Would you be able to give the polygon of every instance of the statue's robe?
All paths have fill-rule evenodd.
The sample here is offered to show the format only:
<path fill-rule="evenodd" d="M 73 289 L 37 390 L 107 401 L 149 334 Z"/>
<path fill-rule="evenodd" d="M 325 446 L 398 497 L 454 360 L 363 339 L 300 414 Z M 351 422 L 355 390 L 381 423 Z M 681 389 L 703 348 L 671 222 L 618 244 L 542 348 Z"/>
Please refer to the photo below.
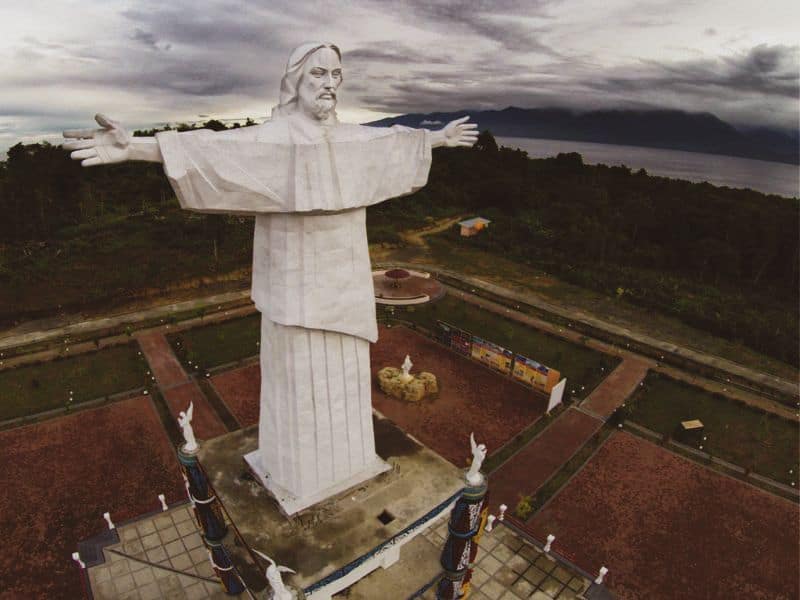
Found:
<path fill-rule="evenodd" d="M 297 113 L 254 127 L 226 131 L 164 132 L 157 134 L 166 173 L 183 208 L 208 213 L 255 215 L 252 297 L 262 316 L 261 368 L 262 375 L 259 438 L 259 455 L 264 472 L 295 498 L 305 498 L 368 470 L 376 465 L 371 409 L 369 343 L 377 340 L 374 294 L 365 226 L 366 206 L 413 192 L 426 184 L 431 160 L 430 131 L 401 127 L 381 128 L 343 124 L 323 126 Z"/>

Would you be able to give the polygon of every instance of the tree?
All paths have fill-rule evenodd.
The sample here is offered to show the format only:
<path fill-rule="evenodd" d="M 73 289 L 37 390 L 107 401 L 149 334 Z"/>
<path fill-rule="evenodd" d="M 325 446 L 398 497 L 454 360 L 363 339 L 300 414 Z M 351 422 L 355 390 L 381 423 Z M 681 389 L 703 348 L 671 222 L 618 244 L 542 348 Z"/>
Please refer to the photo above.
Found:
<path fill-rule="evenodd" d="M 489 130 L 485 130 L 479 134 L 474 149 L 478 151 L 496 153 L 499 149 L 494 137 Z"/>

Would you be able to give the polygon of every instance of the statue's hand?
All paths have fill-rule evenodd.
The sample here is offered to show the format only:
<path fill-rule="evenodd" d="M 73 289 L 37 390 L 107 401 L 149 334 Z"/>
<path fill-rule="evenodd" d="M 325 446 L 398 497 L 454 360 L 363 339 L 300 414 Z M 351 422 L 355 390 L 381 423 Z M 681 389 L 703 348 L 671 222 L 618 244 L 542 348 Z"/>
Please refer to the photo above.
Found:
<path fill-rule="evenodd" d="M 70 157 L 74 160 L 80 160 L 83 167 L 122 162 L 129 160 L 131 156 L 130 151 L 131 135 L 118 123 L 101 114 L 96 114 L 95 119 L 102 129 L 72 130 L 63 132 L 63 137 L 73 139 L 63 144 L 63 148 L 71 151 Z"/>
<path fill-rule="evenodd" d="M 445 146 L 454 147 L 458 146 L 471 147 L 476 143 L 478 134 L 477 129 L 477 125 L 473 123 L 467 123 L 469 116 L 466 116 L 450 122 L 443 129 Z"/>

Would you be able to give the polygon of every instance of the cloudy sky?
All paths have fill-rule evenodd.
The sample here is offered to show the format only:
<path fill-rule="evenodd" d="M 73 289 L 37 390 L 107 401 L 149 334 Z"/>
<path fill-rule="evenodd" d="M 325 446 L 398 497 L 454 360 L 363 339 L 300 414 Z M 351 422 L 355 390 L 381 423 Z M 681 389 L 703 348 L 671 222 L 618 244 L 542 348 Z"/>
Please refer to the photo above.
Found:
<path fill-rule="evenodd" d="M 800 4 L 795 0 L 605 0 L 436 0 L 319 2 L 292 0 L 4 0 L 0 28 L 0 152 L 18 141 L 33 141 L 68 128 L 90 126 L 93 113 L 104 112 L 134 128 L 173 122 L 266 116 L 277 100 L 278 84 L 291 48 L 304 41 L 319 40 L 337 43 L 344 52 L 344 82 L 340 97 L 339 114 L 346 120 L 363 122 L 401 113 L 443 110 L 557 106 L 583 110 L 608 107 L 671 108 L 711 112 L 736 124 L 797 128 Z"/>

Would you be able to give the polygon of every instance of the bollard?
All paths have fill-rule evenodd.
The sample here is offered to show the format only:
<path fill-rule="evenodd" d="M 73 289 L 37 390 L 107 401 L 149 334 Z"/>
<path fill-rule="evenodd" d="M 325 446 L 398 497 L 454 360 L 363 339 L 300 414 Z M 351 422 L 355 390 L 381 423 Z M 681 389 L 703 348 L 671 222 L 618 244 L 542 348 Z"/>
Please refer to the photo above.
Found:
<path fill-rule="evenodd" d="M 105 512 L 104 514 L 103 512 L 103 517 L 106 521 L 109 529 L 111 530 L 115 529 L 115 525 L 112 521 L 109 512 Z"/>
<path fill-rule="evenodd" d="M 487 524 L 485 528 L 485 531 L 490 532 L 493 530 L 493 526 L 496 519 L 497 518 L 493 515 L 489 515 L 487 518 Z"/>
<path fill-rule="evenodd" d="M 598 576 L 595 580 L 594 583 L 600 585 L 603 583 L 604 578 L 608 572 L 608 570 L 605 566 L 601 566 Z"/>
<path fill-rule="evenodd" d="M 499 515 L 497 519 L 498 520 L 502 522 L 504 519 L 505 513 L 508 507 L 504 504 L 499 505 Z"/>
<path fill-rule="evenodd" d="M 161 504 L 162 510 L 164 512 L 168 510 L 168 506 L 165 500 L 165 496 L 164 494 L 160 494 L 159 493 L 158 498 Z"/>
<path fill-rule="evenodd" d="M 547 541 L 543 549 L 544 553 L 549 553 L 551 549 L 552 543 L 554 542 L 555 538 L 554 534 L 549 534 L 547 537 Z"/>
<path fill-rule="evenodd" d="M 80 555 L 78 552 L 73 552 L 72 555 L 72 559 L 78 564 L 81 569 L 86 569 L 86 564 L 81 560 Z"/>

